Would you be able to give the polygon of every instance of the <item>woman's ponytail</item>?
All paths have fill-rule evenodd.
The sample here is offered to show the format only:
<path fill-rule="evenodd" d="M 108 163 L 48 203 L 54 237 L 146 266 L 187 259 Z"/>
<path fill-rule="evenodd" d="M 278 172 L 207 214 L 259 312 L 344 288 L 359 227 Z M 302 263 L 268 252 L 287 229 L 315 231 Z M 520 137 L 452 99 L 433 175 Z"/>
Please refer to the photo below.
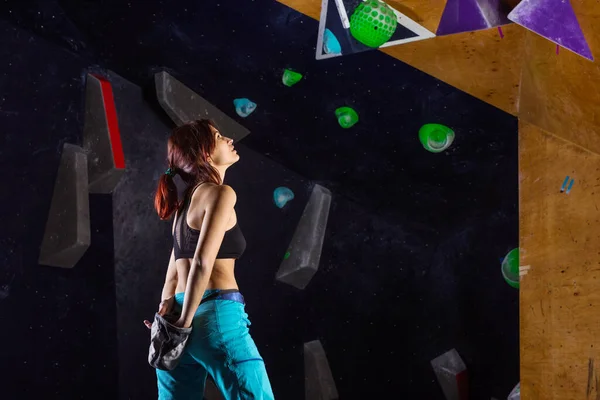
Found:
<path fill-rule="evenodd" d="M 170 218 L 173 213 L 178 209 L 178 199 L 177 188 L 171 174 L 165 173 L 160 177 L 157 190 L 155 195 L 154 206 L 161 220 L 166 220 Z"/>

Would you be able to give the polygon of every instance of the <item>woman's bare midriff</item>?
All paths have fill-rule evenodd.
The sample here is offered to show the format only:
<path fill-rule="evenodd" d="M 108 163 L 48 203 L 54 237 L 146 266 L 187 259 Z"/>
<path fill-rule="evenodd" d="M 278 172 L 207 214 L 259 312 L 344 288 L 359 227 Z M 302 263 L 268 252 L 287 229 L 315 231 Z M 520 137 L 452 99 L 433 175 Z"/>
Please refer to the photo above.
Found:
<path fill-rule="evenodd" d="M 239 289 L 234 274 L 235 259 L 216 259 L 206 290 L 215 289 Z M 179 293 L 184 292 L 187 285 L 187 279 L 191 265 L 192 259 L 183 258 L 176 261 L 178 281 L 175 293 Z M 205 210 L 200 206 L 198 207 L 190 207 L 187 214 L 186 221 L 188 225 L 193 229 L 200 230 L 202 225 Z M 198 205 L 205 204 L 204 198 L 205 194 L 203 184 L 197 188 L 193 194 L 191 202 Z M 232 215 L 227 225 L 226 230 L 232 229 L 237 224 L 237 216 L 234 209 Z"/>
<path fill-rule="evenodd" d="M 208 284 L 205 290 L 216 289 L 239 289 L 234 274 L 235 259 L 217 259 L 214 265 L 210 279 Z M 180 293 L 184 292 L 187 284 L 187 279 L 192 259 L 181 259 L 176 261 L 178 281 L 175 293 Z"/>

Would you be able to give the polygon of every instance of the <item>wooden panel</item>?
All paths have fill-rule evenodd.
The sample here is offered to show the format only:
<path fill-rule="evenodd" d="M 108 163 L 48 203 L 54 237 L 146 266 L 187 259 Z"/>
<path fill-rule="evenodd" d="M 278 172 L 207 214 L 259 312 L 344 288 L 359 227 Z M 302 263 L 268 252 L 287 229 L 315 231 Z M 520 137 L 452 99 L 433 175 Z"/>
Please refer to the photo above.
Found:
<path fill-rule="evenodd" d="M 501 39 L 496 28 L 480 31 L 438 37 L 383 49 L 381 51 L 507 112 L 516 115 L 518 108 L 518 99 L 522 60 L 522 40 L 525 29 L 512 24 L 503 27 L 505 38 Z M 389 3 L 433 32 L 436 31 L 445 4 L 444 0 L 423 1 L 419 0 L 390 0 Z M 320 16 L 321 0 L 278 0 L 282 3 L 318 20 Z"/>
<path fill-rule="evenodd" d="M 317 20 L 320 20 L 321 0 L 276 0 L 279 2 L 286 5 L 291 8 L 304 14 Z"/>
<path fill-rule="evenodd" d="M 524 399 L 562 400 L 575 399 L 600 399 L 600 273 L 600 157 L 551 135 L 532 125 L 520 121 L 519 143 L 520 217 L 520 233 L 521 265 L 530 265 L 530 271 L 521 279 L 520 300 L 520 328 L 521 392 Z M 560 193 L 560 188 L 567 174 L 575 180 L 570 194 Z"/>
<path fill-rule="evenodd" d="M 432 0 L 425 2 L 421 0 L 387 0 L 386 3 L 431 31 L 435 33 L 446 2 L 445 0 Z M 278 0 L 279 2 L 304 14 L 317 20 L 320 19 L 321 6 L 322 0 Z"/>
<path fill-rule="evenodd" d="M 555 45 L 547 40 L 531 32 L 527 32 L 524 47 L 525 60 L 523 71 L 520 118 L 594 152 L 600 155 L 600 81 L 600 69 L 597 61 L 593 62 L 562 48 L 556 56 Z M 585 36 L 596 59 L 600 58 L 600 30 L 595 26 L 600 18 L 600 3 L 595 0 L 571 0 Z"/>
<path fill-rule="evenodd" d="M 386 3 L 432 32 L 435 33 L 439 24 L 446 2 L 445 0 L 431 0 L 427 1 L 417 0 L 387 0 Z"/>
<path fill-rule="evenodd" d="M 505 37 L 501 39 L 496 28 L 485 30 L 438 37 L 383 49 L 382 51 L 406 63 L 515 116 L 518 110 L 518 98 L 521 67 L 523 28 L 512 24 L 502 27 Z"/>

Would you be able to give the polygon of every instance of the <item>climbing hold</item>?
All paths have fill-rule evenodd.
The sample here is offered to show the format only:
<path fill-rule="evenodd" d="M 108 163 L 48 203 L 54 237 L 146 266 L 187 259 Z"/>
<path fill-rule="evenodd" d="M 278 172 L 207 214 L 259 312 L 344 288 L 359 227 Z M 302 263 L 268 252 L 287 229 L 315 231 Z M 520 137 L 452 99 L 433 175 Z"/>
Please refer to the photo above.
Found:
<path fill-rule="evenodd" d="M 246 98 L 238 98 L 233 101 L 236 112 L 239 116 L 244 118 L 251 114 L 256 108 L 257 104 L 253 102 Z"/>
<path fill-rule="evenodd" d="M 454 348 L 430 361 L 432 367 L 446 399 L 461 400 L 467 399 L 467 394 L 469 389 L 468 372 L 466 365 L 455 348 Z"/>
<path fill-rule="evenodd" d="M 290 253 L 290 257 L 282 261 L 275 277 L 277 281 L 288 284 L 302 290 L 307 286 L 319 268 L 331 202 L 332 195 L 330 191 L 319 184 L 315 184 L 309 199 L 306 205 L 287 248 Z M 312 399 L 315 397 L 306 397 Z"/>
<path fill-rule="evenodd" d="M 350 19 L 350 32 L 354 38 L 365 45 L 373 48 L 377 48 L 392 38 L 397 26 L 397 20 L 396 15 L 392 9 L 386 4 L 377 0 L 367 0 L 358 5 L 354 11 Z"/>
<path fill-rule="evenodd" d="M 349 107 L 341 107 L 335 110 L 335 114 L 338 120 L 338 122 L 342 128 L 349 128 L 356 124 L 359 120 L 358 115 L 355 110 Z"/>
<path fill-rule="evenodd" d="M 572 187 L 574 183 L 574 179 L 569 177 L 570 176 L 566 176 L 565 181 L 564 179 L 563 184 L 560 191 L 562 194 L 565 190 L 566 187 L 566 193 L 569 194 Z M 570 178 L 570 182 L 568 186 L 567 188 L 567 184 L 569 181 Z"/>
<path fill-rule="evenodd" d="M 327 28 L 325 29 L 324 38 L 323 51 L 327 54 L 342 54 L 341 44 L 331 30 Z"/>
<path fill-rule="evenodd" d="M 545 38 L 581 56 L 593 61 L 594 57 L 586 40 L 572 5 L 570 1 L 540 0 L 522 0 L 508 15 L 508 19 Z"/>
<path fill-rule="evenodd" d="M 510 393 L 507 399 L 508 400 L 520 400 L 521 396 L 520 395 L 520 382 L 516 384 L 516 385 Z"/>
<path fill-rule="evenodd" d="M 284 85 L 290 87 L 294 85 L 302 79 L 303 75 L 297 72 L 287 69 L 285 69 L 282 77 L 282 81 Z"/>
<path fill-rule="evenodd" d="M 294 198 L 294 194 L 289 188 L 285 187 L 279 187 L 274 190 L 273 195 L 274 202 L 277 207 L 282 208 L 286 205 L 288 201 L 290 201 Z"/>
<path fill-rule="evenodd" d="M 501 268 L 502 274 L 505 280 L 511 287 L 515 288 L 519 288 L 519 248 L 515 248 L 508 253 L 504 259 L 502 263 Z"/>
<path fill-rule="evenodd" d="M 433 124 L 426 124 L 421 127 L 419 131 L 419 139 L 426 150 L 435 153 L 441 152 L 449 147 L 453 142 L 455 135 L 453 130 L 444 125 L 432 123 Z"/>
<path fill-rule="evenodd" d="M 508 10 L 506 6 L 502 1 L 492 0 L 447 0 L 445 7 L 440 20 L 436 34 L 439 36 L 474 31 L 496 27 L 500 28 L 501 25 L 509 24 L 510 22 L 507 18 Z M 502 38 L 503 34 L 500 29 L 500 35 Z"/>
<path fill-rule="evenodd" d="M 236 118 L 228 112 L 230 110 L 222 110 L 216 107 L 207 100 L 165 71 L 162 71 L 155 74 L 154 78 L 158 103 L 178 127 L 191 120 L 202 118 L 207 118 L 218 122 L 220 129 L 228 135 L 236 143 L 245 137 L 250 134 L 250 130 L 238 123 Z"/>
<path fill-rule="evenodd" d="M 284 256 L 284 260 L 286 260 L 290 257 L 291 253 L 289 251 L 287 252 L 286 252 Z"/>

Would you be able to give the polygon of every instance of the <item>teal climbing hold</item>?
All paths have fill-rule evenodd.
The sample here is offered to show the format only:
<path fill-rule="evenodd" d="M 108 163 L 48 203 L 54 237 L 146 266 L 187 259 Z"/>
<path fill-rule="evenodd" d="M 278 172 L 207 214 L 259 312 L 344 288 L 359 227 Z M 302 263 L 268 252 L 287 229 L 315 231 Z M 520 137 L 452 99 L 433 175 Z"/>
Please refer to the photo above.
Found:
<path fill-rule="evenodd" d="M 274 202 L 277 207 L 282 208 L 290 201 L 294 198 L 294 194 L 289 188 L 285 187 L 279 187 L 274 190 L 273 194 L 273 198 Z"/>
<path fill-rule="evenodd" d="M 251 114 L 256 108 L 257 104 L 253 102 L 246 98 L 238 98 L 233 101 L 236 112 L 239 116 L 244 118 Z"/>
<path fill-rule="evenodd" d="M 341 54 L 342 52 L 341 45 L 336 36 L 327 27 L 325 30 L 324 36 L 323 51 L 327 54 Z"/>

